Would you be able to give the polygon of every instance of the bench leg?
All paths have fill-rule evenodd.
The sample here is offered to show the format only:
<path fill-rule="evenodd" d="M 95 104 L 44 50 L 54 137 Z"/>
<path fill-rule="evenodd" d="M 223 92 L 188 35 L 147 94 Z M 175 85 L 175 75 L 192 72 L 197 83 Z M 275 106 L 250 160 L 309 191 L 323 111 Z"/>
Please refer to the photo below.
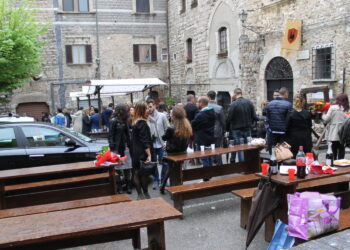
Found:
<path fill-rule="evenodd" d="M 182 195 L 175 195 L 173 196 L 174 208 L 177 209 L 179 212 L 183 213 L 183 200 Z"/>
<path fill-rule="evenodd" d="M 116 175 L 116 171 L 114 167 L 110 168 L 109 169 L 109 179 L 111 186 L 112 194 L 117 194 L 117 184 Z"/>
<path fill-rule="evenodd" d="M 4 185 L 5 187 L 4 181 L 0 181 L 0 209 L 5 209 L 5 196 Z"/>
<path fill-rule="evenodd" d="M 148 249 L 153 250 L 165 250 L 166 248 L 165 241 L 164 222 L 160 222 L 148 226 L 147 228 L 148 240 Z"/>
<path fill-rule="evenodd" d="M 241 205 L 240 218 L 240 224 L 241 228 L 246 229 L 248 221 L 249 213 L 251 206 L 252 199 L 241 199 Z"/>
<path fill-rule="evenodd" d="M 273 216 L 269 215 L 271 216 L 268 216 L 265 220 L 265 240 L 266 242 L 270 242 L 272 239 L 272 238 L 274 231 L 275 224 L 273 218 Z"/>
<path fill-rule="evenodd" d="M 132 239 L 132 244 L 134 249 L 141 249 L 141 242 L 140 229 L 138 229 L 134 231 Z"/>

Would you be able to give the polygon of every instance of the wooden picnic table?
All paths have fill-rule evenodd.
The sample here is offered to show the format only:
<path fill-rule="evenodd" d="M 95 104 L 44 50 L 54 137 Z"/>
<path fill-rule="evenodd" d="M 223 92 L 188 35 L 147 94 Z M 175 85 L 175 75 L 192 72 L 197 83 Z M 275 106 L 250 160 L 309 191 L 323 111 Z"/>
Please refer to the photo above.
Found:
<path fill-rule="evenodd" d="M 245 144 L 241 145 L 237 145 L 231 146 L 227 148 L 216 148 L 213 150 L 209 149 L 202 151 L 196 151 L 192 153 L 178 154 L 165 156 L 163 157 L 169 161 L 169 170 L 170 184 L 171 186 L 182 185 L 184 181 L 195 180 L 197 179 L 208 178 L 216 176 L 221 176 L 230 174 L 243 172 L 250 173 L 254 173 L 259 171 L 260 159 L 260 150 L 266 147 L 262 146 L 255 146 Z M 244 150 L 245 156 L 245 161 L 236 163 L 224 164 L 219 166 L 205 167 L 190 169 L 182 169 L 182 165 L 184 161 L 196 159 L 216 156 L 233 153 L 239 152 Z"/>
<path fill-rule="evenodd" d="M 147 227 L 148 239 L 150 249 L 166 249 L 164 226 L 164 221 L 180 217 L 182 214 L 172 207 L 161 198 L 155 198 L 146 200 L 95 206 L 43 213 L 0 219 L 0 248 L 21 247 L 25 247 L 29 249 L 55 249 L 63 247 L 82 245 L 88 243 L 108 241 L 129 238 L 130 234 L 138 234 L 138 242 L 134 242 L 134 247 L 140 248 L 140 244 L 139 231 L 141 227 Z"/>
<path fill-rule="evenodd" d="M 335 176 L 350 174 L 350 166 L 348 167 L 340 167 L 332 174 L 318 174 L 320 175 L 308 174 L 304 179 L 300 179 L 295 176 L 295 180 L 289 180 L 288 175 L 283 175 L 279 174 L 271 176 L 271 181 L 278 184 L 276 191 L 281 199 L 281 203 L 275 213 L 275 217 L 280 219 L 286 224 L 288 224 L 288 209 L 287 194 L 295 194 L 298 183 L 302 183 L 329 178 Z M 274 226 L 273 220 L 270 218 L 265 221 L 265 240 L 270 241 L 272 237 L 274 230 Z M 262 175 L 262 173 L 257 173 L 256 175 L 267 180 L 269 176 Z"/>
<path fill-rule="evenodd" d="M 27 168 L 15 169 L 0 171 L 0 209 L 3 209 L 5 206 L 5 189 L 6 181 L 21 178 L 53 175 L 59 175 L 76 172 L 83 172 L 96 170 L 107 169 L 109 173 L 109 181 L 113 195 L 117 193 L 116 178 L 116 174 L 115 167 L 120 165 L 119 163 L 96 167 L 93 161 L 89 161 L 87 162 L 80 162 L 65 164 L 36 167 Z"/>

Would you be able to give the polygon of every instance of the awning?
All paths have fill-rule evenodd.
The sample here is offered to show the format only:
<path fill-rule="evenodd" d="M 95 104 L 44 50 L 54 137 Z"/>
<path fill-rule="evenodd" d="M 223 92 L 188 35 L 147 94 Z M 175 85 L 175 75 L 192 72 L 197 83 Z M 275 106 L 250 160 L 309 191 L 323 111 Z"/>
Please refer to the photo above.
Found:
<path fill-rule="evenodd" d="M 92 80 L 90 81 L 92 86 L 104 86 L 108 85 L 117 86 L 129 86 L 133 85 L 148 86 L 148 87 L 162 85 L 166 85 L 168 84 L 164 82 L 157 78 L 142 78 L 138 79 L 125 79 L 105 80 Z"/>

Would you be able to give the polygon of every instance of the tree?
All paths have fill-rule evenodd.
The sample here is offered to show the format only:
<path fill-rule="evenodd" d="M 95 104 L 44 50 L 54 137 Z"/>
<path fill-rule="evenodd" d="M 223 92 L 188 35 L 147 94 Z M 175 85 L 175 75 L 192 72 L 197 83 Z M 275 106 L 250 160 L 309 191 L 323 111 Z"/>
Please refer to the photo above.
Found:
<path fill-rule="evenodd" d="M 40 40 L 40 36 L 46 33 L 48 26 L 38 23 L 35 17 L 35 10 L 31 8 L 30 4 L 27 0 L 22 1 L 10 0 L 0 0 L 0 92 L 9 92 L 12 90 L 22 86 L 27 79 L 38 74 L 41 70 L 41 59 L 42 49 L 46 42 Z"/>

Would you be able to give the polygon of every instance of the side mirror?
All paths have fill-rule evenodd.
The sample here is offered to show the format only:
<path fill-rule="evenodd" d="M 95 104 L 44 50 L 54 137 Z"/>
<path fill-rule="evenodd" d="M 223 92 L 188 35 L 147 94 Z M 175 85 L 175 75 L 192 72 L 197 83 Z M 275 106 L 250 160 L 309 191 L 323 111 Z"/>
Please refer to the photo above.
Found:
<path fill-rule="evenodd" d="M 75 148 L 77 147 L 77 145 L 75 141 L 69 138 L 65 139 L 65 146 Z"/>

